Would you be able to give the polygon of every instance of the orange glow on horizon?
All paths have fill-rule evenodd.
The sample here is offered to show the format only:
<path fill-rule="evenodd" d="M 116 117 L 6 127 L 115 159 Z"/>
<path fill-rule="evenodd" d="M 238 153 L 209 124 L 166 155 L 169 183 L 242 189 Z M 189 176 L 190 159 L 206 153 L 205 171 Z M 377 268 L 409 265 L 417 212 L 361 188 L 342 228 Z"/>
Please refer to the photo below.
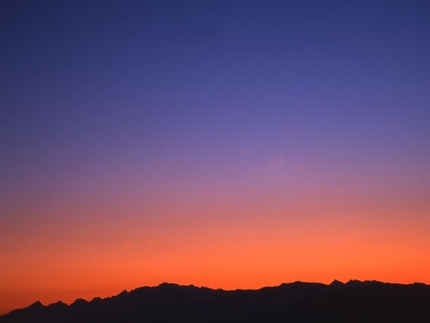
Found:
<path fill-rule="evenodd" d="M 142 209 L 131 210 L 128 217 L 104 215 L 112 220 L 100 226 L 96 220 L 84 220 L 77 227 L 75 219 L 58 221 L 47 226 L 41 225 L 35 233 L 24 236 L 20 241 L 6 240 L 7 250 L 2 251 L 9 263 L 1 267 L 0 312 L 26 306 L 37 300 L 45 304 L 61 300 L 69 303 L 78 298 L 92 299 L 97 296 L 105 297 L 146 285 L 153 286 L 165 281 L 174 283 L 228 289 L 252 289 L 300 280 L 304 281 L 329 283 L 335 279 L 346 281 L 351 279 L 406 283 L 418 281 L 430 283 L 429 221 L 424 217 L 426 209 L 402 223 L 404 208 L 389 207 L 381 202 L 359 209 L 359 203 L 352 200 L 343 205 L 334 205 L 329 201 L 315 197 L 313 205 L 288 203 L 276 199 L 244 203 L 238 198 L 204 213 L 205 217 L 199 216 L 211 203 L 164 207 L 163 213 L 176 215 L 151 220 L 138 218 Z M 356 206 L 356 211 L 348 213 L 348 203 Z M 384 212 L 390 216 L 390 221 L 382 221 Z M 326 210 L 327 214 L 318 216 L 320 210 Z M 294 211 L 296 216 L 285 216 Z"/>
<path fill-rule="evenodd" d="M 165 282 L 228 289 L 252 289 L 300 280 L 304 281 L 329 283 L 335 279 L 346 281 L 351 279 L 406 283 L 418 282 L 430 283 L 430 219 L 430 204 L 419 189 L 413 190 L 411 185 L 394 186 L 389 183 L 371 189 L 339 188 L 335 184 L 294 190 L 279 183 L 272 187 L 262 180 L 250 186 L 243 184 L 223 189 L 229 186 L 222 181 L 203 192 L 198 182 L 189 185 L 183 190 L 176 188 L 162 194 L 156 190 L 151 194 L 139 194 L 139 187 L 129 188 L 110 200 L 101 195 L 115 196 L 107 190 L 91 195 L 76 194 L 68 199 L 55 199 L 48 193 L 38 192 L 44 199 L 27 200 L 27 204 L 9 203 L 7 212 L 22 220 L 8 222 L 1 228 L 2 244 L 8 247 L 1 250 L 2 257 L 8 261 L 0 266 L 0 313 L 26 306 L 39 299 L 44 305 L 60 300 L 69 303 L 78 298 L 106 297 L 145 285 L 152 286 Z M 25 218 L 25 214 L 33 214 L 32 218 Z"/>

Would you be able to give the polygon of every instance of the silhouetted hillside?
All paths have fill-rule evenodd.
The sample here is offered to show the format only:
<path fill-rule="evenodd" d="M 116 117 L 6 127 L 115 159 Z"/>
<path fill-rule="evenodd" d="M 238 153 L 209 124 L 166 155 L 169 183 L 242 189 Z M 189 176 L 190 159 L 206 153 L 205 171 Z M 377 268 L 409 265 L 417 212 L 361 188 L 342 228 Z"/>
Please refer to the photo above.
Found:
<path fill-rule="evenodd" d="M 267 287 L 257 290 L 244 290 L 226 291 L 164 283 L 156 287 L 142 287 L 129 292 L 125 291 L 115 296 L 103 299 L 95 298 L 90 301 L 79 299 L 69 306 L 61 302 L 45 306 L 38 302 L 26 308 L 13 311 L 0 317 L 0 322 L 176 322 L 222 322 L 257 321 L 264 322 L 275 321 L 284 322 L 328 320 L 334 322 L 430 322 L 430 286 L 422 284 L 403 285 L 383 283 L 375 281 L 351 281 L 345 284 L 335 280 L 331 285 L 298 282 L 272 287 Z"/>

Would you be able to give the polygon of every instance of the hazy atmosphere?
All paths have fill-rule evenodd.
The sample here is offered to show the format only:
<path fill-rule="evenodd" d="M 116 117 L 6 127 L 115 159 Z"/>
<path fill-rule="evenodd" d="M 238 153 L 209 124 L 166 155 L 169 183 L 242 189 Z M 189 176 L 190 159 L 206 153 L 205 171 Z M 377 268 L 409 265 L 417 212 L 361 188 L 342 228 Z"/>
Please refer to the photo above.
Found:
<path fill-rule="evenodd" d="M 264 0 L 56 1 L 4 0 L 0 2 L 0 150 L 0 314 L 39 300 L 44 303 L 112 295 L 126 289 L 168 282 L 227 289 L 254 288 L 299 280 L 329 283 L 335 278 L 341 281 L 375 279 L 387 282 L 430 282 L 430 1 L 412 0 Z"/>

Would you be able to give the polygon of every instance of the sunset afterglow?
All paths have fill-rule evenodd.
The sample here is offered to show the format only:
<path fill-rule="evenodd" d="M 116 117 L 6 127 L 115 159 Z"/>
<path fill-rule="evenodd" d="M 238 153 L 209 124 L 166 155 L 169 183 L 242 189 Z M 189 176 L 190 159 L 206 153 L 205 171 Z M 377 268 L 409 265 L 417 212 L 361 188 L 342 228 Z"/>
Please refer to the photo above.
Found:
<path fill-rule="evenodd" d="M 422 1 L 356 1 L 352 0 L 268 1 L 5 1 L 0 4 L 1 99 L 0 218 L 0 314 L 39 301 L 46 304 L 61 300 L 69 304 L 78 298 L 105 297 L 142 286 L 153 286 L 165 282 L 228 289 L 252 289 L 300 280 L 325 283 L 354 279 L 406 283 L 430 281 L 430 4 Z"/>

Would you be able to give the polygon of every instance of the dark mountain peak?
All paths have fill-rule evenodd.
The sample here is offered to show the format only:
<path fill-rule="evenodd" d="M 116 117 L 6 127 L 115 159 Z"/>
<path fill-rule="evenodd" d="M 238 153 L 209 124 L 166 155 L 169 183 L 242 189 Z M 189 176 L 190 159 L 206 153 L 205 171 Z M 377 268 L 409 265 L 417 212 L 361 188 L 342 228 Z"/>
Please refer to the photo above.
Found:
<path fill-rule="evenodd" d="M 334 280 L 333 280 L 331 284 L 328 286 L 335 287 L 339 287 L 344 286 L 344 283 L 336 279 Z"/>
<path fill-rule="evenodd" d="M 308 283 L 300 281 L 293 281 L 295 282 L 286 283 L 282 283 L 282 284 L 278 286 L 280 287 L 287 288 L 292 286 L 296 286 L 308 284 Z M 274 287 L 269 287 L 272 288 L 276 288 Z M 264 288 L 266 288 L 265 286 Z"/>
<path fill-rule="evenodd" d="M 2 317 L 7 317 L 7 315 L 11 315 L 12 317 L 18 315 L 20 314 L 18 313 L 27 312 L 29 315 L 34 316 L 41 315 L 41 313 L 44 313 L 47 308 L 47 307 L 43 305 L 40 301 L 37 301 L 35 302 L 26 308 L 20 309 L 15 309 L 5 316 L 0 316 L 0 323 Z"/>
<path fill-rule="evenodd" d="M 79 307 L 87 305 L 89 302 L 84 299 L 80 298 L 76 299 L 71 305 L 73 307 Z"/>
<path fill-rule="evenodd" d="M 100 297 L 95 297 L 89 302 L 92 303 L 100 303 L 103 299 Z"/>
<path fill-rule="evenodd" d="M 0 317 L 0 323 L 31 322 L 85 322 L 206 322 L 273 321 L 277 320 L 288 321 L 352 321 L 357 322 L 404 321 L 430 322 L 430 313 L 427 308 L 430 303 L 430 286 L 423 284 L 411 284 L 407 285 L 382 283 L 375 281 L 364 281 L 352 280 L 345 284 L 335 279 L 330 285 L 318 283 L 295 282 L 274 287 L 266 287 L 256 290 L 244 290 L 224 291 L 190 285 L 186 286 L 170 283 L 163 283 L 155 287 L 142 287 L 107 298 L 95 298 L 90 302 L 79 298 L 69 306 L 61 302 L 45 306 L 37 302 L 26 308 L 13 311 Z"/>
<path fill-rule="evenodd" d="M 424 283 L 418 282 L 415 282 L 411 285 L 418 286 L 428 286 Z"/>
<path fill-rule="evenodd" d="M 356 286 L 362 284 L 362 282 L 361 281 L 352 279 L 353 280 L 349 280 L 346 284 L 346 285 L 351 286 Z"/>
<path fill-rule="evenodd" d="M 37 301 L 35 302 L 29 306 L 29 308 L 33 308 L 34 309 L 38 308 L 42 308 L 46 307 L 39 301 Z"/>
<path fill-rule="evenodd" d="M 307 283 L 305 282 L 299 281 L 295 281 L 289 284 L 285 284 L 288 285 L 302 285 Z"/>
<path fill-rule="evenodd" d="M 118 297 L 119 295 L 119 297 L 128 295 L 128 294 L 127 290 L 123 290 L 122 292 L 117 295 Z"/>
<path fill-rule="evenodd" d="M 160 284 L 159 283 L 158 287 L 163 288 L 176 288 L 181 286 L 179 285 L 174 283 L 164 282 Z"/>
<path fill-rule="evenodd" d="M 59 301 L 58 302 L 49 304 L 48 307 L 49 308 L 55 308 L 60 309 L 58 308 L 63 308 L 67 307 L 67 304 L 63 303 L 65 302 Z"/>

